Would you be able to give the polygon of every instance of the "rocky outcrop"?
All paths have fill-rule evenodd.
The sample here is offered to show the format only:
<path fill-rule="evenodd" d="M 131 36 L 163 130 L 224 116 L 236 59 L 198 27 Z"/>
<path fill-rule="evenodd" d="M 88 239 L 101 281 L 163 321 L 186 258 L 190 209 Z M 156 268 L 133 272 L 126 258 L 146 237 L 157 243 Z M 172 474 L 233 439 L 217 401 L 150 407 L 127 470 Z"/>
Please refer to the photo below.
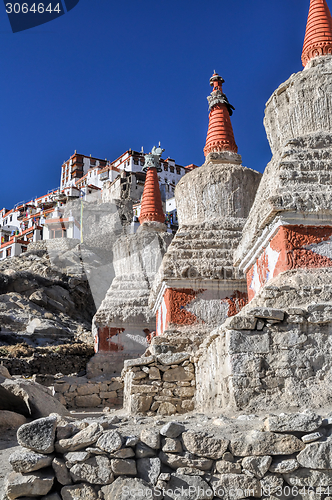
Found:
<path fill-rule="evenodd" d="M 88 340 L 91 329 L 91 322 L 95 309 L 94 303 L 86 276 L 82 268 L 73 270 L 58 261 L 56 266 L 51 260 L 49 252 L 45 249 L 38 249 L 38 245 L 26 253 L 0 263 L 0 341 L 2 345 L 9 345 L 24 341 L 32 345 L 61 344 L 81 337 Z M 76 252 L 79 261 L 79 249 L 62 253 L 63 263 L 67 262 L 68 253 L 72 254 Z"/>
<path fill-rule="evenodd" d="M 67 409 L 54 397 L 51 390 L 31 380 L 19 379 L 5 379 L 0 377 L 0 410 L 14 411 L 28 417 L 37 418 L 43 416 L 47 416 L 51 413 L 55 412 L 64 415 L 68 413 Z"/>

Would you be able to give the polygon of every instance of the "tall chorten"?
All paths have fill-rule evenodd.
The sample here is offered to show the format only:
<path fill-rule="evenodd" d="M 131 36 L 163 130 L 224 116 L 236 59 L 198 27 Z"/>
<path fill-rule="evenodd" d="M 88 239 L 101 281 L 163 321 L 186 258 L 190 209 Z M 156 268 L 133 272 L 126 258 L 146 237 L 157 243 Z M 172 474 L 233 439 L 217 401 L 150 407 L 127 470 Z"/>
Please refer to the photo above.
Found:
<path fill-rule="evenodd" d="M 246 168 L 241 165 L 241 156 L 237 154 L 237 150 L 230 118 L 233 109 L 222 90 L 223 79 L 214 72 L 210 82 L 214 89 L 208 98 L 210 110 L 208 133 L 204 150 L 206 157 L 204 165 L 185 175 L 176 186 L 175 194 L 179 223 L 179 228 L 165 256 L 150 297 L 150 305 L 157 316 L 157 335 L 193 332 L 197 334 L 198 343 L 206 331 L 211 331 L 211 327 L 222 323 L 227 317 L 237 313 L 247 301 L 245 277 L 233 267 L 233 251 L 239 241 L 246 218 L 249 213 L 261 176 L 258 172 Z"/>
<path fill-rule="evenodd" d="M 293 75 L 273 93 L 266 106 L 264 123 L 273 156 L 266 168 L 238 248 L 235 253 L 235 264 L 247 274 L 249 299 L 253 298 L 262 287 L 283 271 L 326 268 L 332 267 L 332 181 L 331 168 L 332 146 L 332 119 L 331 115 L 332 99 L 332 24 L 331 15 L 325 0 L 311 0 L 302 57 L 305 67 L 303 71 Z"/>
<path fill-rule="evenodd" d="M 143 170 L 147 172 L 141 204 L 140 226 L 136 234 L 123 234 L 115 243 L 113 248 L 115 277 L 104 299 L 93 320 L 93 331 L 95 338 L 95 349 L 97 354 L 89 364 L 91 369 L 95 374 L 102 368 L 104 372 L 120 372 L 123 367 L 124 360 L 138 357 L 142 355 L 147 347 L 156 323 L 155 316 L 148 306 L 148 301 L 151 287 L 164 255 L 172 239 L 172 234 L 167 233 L 162 206 L 157 172 L 160 168 L 160 159 L 163 149 L 154 147 L 151 153 L 145 155 L 145 163 Z"/>

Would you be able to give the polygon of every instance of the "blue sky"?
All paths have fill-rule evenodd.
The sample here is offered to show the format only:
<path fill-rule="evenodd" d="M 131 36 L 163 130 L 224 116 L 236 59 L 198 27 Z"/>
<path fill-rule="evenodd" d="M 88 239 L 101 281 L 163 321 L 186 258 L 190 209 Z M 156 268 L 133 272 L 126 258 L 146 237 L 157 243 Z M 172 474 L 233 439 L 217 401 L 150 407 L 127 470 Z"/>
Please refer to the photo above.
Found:
<path fill-rule="evenodd" d="M 263 125 L 264 107 L 272 92 L 293 73 L 301 70 L 301 52 L 310 0 L 211 0 L 207 2 L 203 0 L 128 0 L 124 2 L 109 0 L 80 0 L 78 6 L 60 18 L 39 27 L 13 34 L 3 4 L 0 4 L 1 88 L 0 108 L 1 160 L 0 207 L 11 208 L 17 202 L 39 196 L 59 185 L 61 164 L 77 149 L 80 153 L 113 160 L 128 148 L 148 151 L 160 140 L 165 154 L 183 165 L 194 163 L 200 165 L 204 162 L 203 150 L 208 124 L 208 108 L 206 97 L 210 93 L 209 79 L 214 69 L 225 78 L 224 91 L 235 110 L 232 120 L 235 136 L 244 165 L 262 172 L 271 156 Z"/>

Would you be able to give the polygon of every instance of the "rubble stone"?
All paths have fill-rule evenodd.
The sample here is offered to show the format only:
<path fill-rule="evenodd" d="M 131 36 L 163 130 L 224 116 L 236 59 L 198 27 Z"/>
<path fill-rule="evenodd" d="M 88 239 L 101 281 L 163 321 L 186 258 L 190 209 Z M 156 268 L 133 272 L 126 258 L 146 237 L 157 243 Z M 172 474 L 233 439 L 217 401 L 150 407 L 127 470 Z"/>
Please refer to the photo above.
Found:
<path fill-rule="evenodd" d="M 272 457 L 270 456 L 264 456 L 262 457 L 245 457 L 242 461 L 242 467 L 247 470 L 253 473 L 256 478 L 259 479 L 263 478 L 263 477 L 267 472 L 268 471 L 272 461 Z"/>
<path fill-rule="evenodd" d="M 57 422 L 57 417 L 47 417 L 35 420 L 33 422 L 22 425 L 18 430 L 17 435 L 18 443 L 22 446 L 38 453 L 43 453 L 48 454 L 54 451 L 55 434 Z"/>
<path fill-rule="evenodd" d="M 54 471 L 57 481 L 63 486 L 72 484 L 72 480 L 69 472 L 64 461 L 62 459 L 55 457 L 52 462 L 52 467 Z"/>
<path fill-rule="evenodd" d="M 160 475 L 161 469 L 161 462 L 159 458 L 145 458 L 137 460 L 137 468 L 138 476 L 145 481 L 153 486 L 155 486 L 157 482 Z"/>
<path fill-rule="evenodd" d="M 99 438 L 96 445 L 96 446 L 109 453 L 113 453 L 120 449 L 121 448 L 123 443 L 123 439 L 121 435 L 115 430 L 111 430 L 104 432 Z"/>
<path fill-rule="evenodd" d="M 97 441 L 102 434 L 103 433 L 103 429 L 100 424 L 96 423 L 92 423 L 87 427 L 73 436 L 72 438 L 68 439 L 63 439 L 56 443 L 56 450 L 60 452 L 75 451 L 80 450 L 97 442 Z"/>
<path fill-rule="evenodd" d="M 255 478 L 250 478 L 244 475 L 236 474 L 222 474 L 218 476 L 216 475 L 211 478 L 210 484 L 213 489 L 215 497 L 230 500 L 238 500 L 249 497 L 261 497 L 261 487 L 259 481 Z"/>
<path fill-rule="evenodd" d="M 166 424 L 160 429 L 160 434 L 163 436 L 170 438 L 176 438 L 185 431 L 185 426 L 179 423 L 175 422 L 170 422 Z"/>
<path fill-rule="evenodd" d="M 152 487 L 147 483 L 141 479 L 135 478 L 126 478 L 118 477 L 111 486 L 102 488 L 104 495 L 104 500 L 124 500 L 123 493 L 128 495 L 130 491 L 130 497 L 126 496 L 132 500 L 142 500 L 142 498 L 148 498 L 154 500 L 157 498 L 154 494 Z"/>
<path fill-rule="evenodd" d="M 190 452 L 196 455 L 201 457 L 205 457 L 217 460 L 221 458 L 227 449 L 229 442 L 227 439 L 210 436 L 203 432 L 186 431 L 188 432 L 183 433 L 182 437 L 185 448 Z"/>
<path fill-rule="evenodd" d="M 136 461 L 131 459 L 112 459 L 111 462 L 111 467 L 113 472 L 115 476 L 123 475 L 134 476 L 137 474 Z"/>
<path fill-rule="evenodd" d="M 211 469 L 213 462 L 212 460 L 204 458 L 189 458 L 188 456 L 184 456 L 168 453 L 160 452 L 159 457 L 162 463 L 166 465 L 173 469 L 177 469 L 182 467 L 186 467 L 195 468 L 206 471 Z"/>
<path fill-rule="evenodd" d="M 11 472 L 7 477 L 5 481 L 5 492 L 8 498 L 11 500 L 21 497 L 27 496 L 29 497 L 46 495 L 51 489 L 53 485 L 54 477 L 46 473 L 40 472 L 36 472 L 27 474 L 23 474 L 15 472 Z"/>
<path fill-rule="evenodd" d="M 307 445 L 297 456 L 297 460 L 300 466 L 307 468 L 318 469 L 332 469 L 332 442 L 328 441 L 324 442 L 315 442 Z"/>
<path fill-rule="evenodd" d="M 214 495 L 212 490 L 208 483 L 199 476 L 172 474 L 169 482 L 167 486 L 167 499 L 179 500 L 184 497 L 190 500 L 212 500 Z"/>
<path fill-rule="evenodd" d="M 61 495 L 63 500 L 97 500 L 97 494 L 93 488 L 93 487 L 87 484 L 79 484 L 71 486 L 66 486 L 61 489 Z"/>
<path fill-rule="evenodd" d="M 74 482 L 84 481 L 93 484 L 99 484 L 103 485 L 112 483 L 114 479 L 110 465 L 110 462 L 108 458 L 103 456 L 97 456 L 92 458 L 91 458 L 84 462 L 75 464 L 70 470 L 71 476 Z"/>
<path fill-rule="evenodd" d="M 23 448 L 17 450 L 9 457 L 9 461 L 12 467 L 15 472 L 27 473 L 31 472 L 50 466 L 52 462 L 52 458 L 51 456 L 33 452 Z"/>
<path fill-rule="evenodd" d="M 158 431 L 146 429 L 141 432 L 140 437 L 141 442 L 153 449 L 157 450 L 161 448 L 161 442 L 160 435 L 159 431 Z"/>
<path fill-rule="evenodd" d="M 230 448 L 231 453 L 235 456 L 245 456 L 256 455 L 260 456 L 269 455 L 289 455 L 302 450 L 305 446 L 304 443 L 294 436 L 286 434 L 278 434 L 271 432 L 252 431 L 247 434 L 241 434 L 231 439 Z"/>
<path fill-rule="evenodd" d="M 269 416 L 265 424 L 268 431 L 277 432 L 312 432 L 317 430 L 322 424 L 322 418 L 318 415 L 313 412 L 304 412 L 306 413 L 286 414 L 282 414 L 278 416 L 272 415 Z"/>

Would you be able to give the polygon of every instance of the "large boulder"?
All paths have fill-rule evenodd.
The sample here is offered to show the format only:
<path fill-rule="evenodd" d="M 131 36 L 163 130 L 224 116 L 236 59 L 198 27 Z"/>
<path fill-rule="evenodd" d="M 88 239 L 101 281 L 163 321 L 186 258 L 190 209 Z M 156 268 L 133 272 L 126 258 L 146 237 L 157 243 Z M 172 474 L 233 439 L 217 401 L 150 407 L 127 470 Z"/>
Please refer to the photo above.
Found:
<path fill-rule="evenodd" d="M 1 385 L 0 386 L 0 411 L 4 410 L 5 411 L 13 412 L 18 413 L 27 417 L 30 415 L 29 407 L 28 407 L 23 398 L 19 396 L 14 394 L 9 390 Z M 0 377 L 0 384 L 4 382 L 5 379 Z"/>
<path fill-rule="evenodd" d="M 5 429 L 15 429 L 26 423 L 26 418 L 21 414 L 10 411 L 1 411 L 0 409 L 0 431 L 3 431 Z"/>
<path fill-rule="evenodd" d="M 70 413 L 51 393 L 49 389 L 35 382 L 22 379 L 5 379 L 0 385 L 0 402 L 3 390 L 5 390 L 5 398 L 10 398 L 15 395 L 15 400 L 13 399 L 19 406 L 11 410 L 26 415 L 30 414 L 32 418 L 46 417 L 52 413 L 56 413 L 60 415 L 66 415 Z M 21 399 L 20 404 L 16 398 Z M 9 392 L 12 396 L 7 396 Z M 1 409 L 9 409 L 7 408 L 0 408 Z"/>

